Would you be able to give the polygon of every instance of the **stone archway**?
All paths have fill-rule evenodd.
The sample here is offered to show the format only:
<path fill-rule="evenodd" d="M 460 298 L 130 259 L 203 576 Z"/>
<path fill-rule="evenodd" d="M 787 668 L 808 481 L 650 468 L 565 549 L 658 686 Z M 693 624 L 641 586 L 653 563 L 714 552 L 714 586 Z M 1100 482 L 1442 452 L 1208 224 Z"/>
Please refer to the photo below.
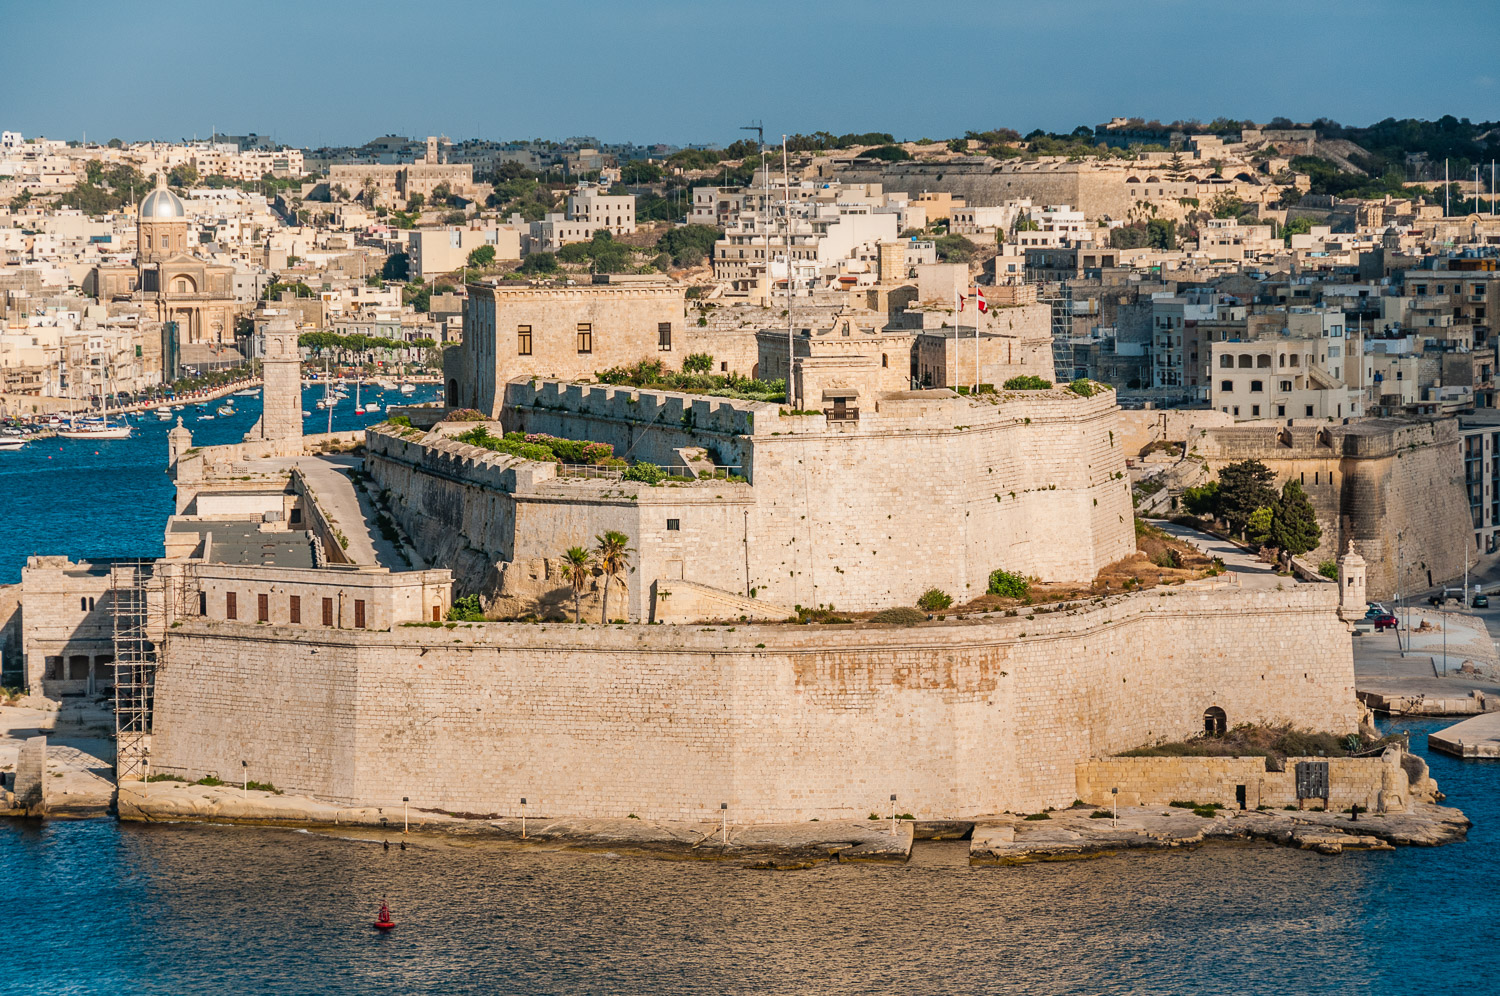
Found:
<path fill-rule="evenodd" d="M 456 379 L 449 379 L 446 388 L 446 405 L 451 408 L 458 408 L 458 384 Z"/>
<path fill-rule="evenodd" d="M 1204 731 L 1205 736 L 1223 736 L 1227 731 L 1227 717 L 1225 711 L 1217 706 L 1211 706 L 1203 713 Z"/>

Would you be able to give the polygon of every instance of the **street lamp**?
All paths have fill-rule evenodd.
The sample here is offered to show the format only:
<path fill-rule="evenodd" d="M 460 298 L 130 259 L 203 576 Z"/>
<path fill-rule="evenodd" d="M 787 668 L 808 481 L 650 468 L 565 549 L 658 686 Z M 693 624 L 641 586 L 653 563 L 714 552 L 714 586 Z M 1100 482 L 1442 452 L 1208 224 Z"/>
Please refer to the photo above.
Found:
<path fill-rule="evenodd" d="M 721 810 L 721 819 L 723 846 L 727 847 L 728 840 L 727 835 L 727 802 L 721 802 L 720 808 Z"/>
<path fill-rule="evenodd" d="M 523 796 L 520 800 L 521 810 L 521 818 L 522 838 L 525 839 L 527 835 L 526 830 L 526 808 L 527 800 Z"/>
<path fill-rule="evenodd" d="M 896 803 L 897 797 L 894 793 L 890 795 L 891 811 L 891 835 L 896 837 Z"/>
<path fill-rule="evenodd" d="M 248 766 L 247 761 L 242 760 L 242 793 L 248 793 Z"/>
<path fill-rule="evenodd" d="M 403 834 L 409 833 L 409 797 L 403 795 Z"/>
<path fill-rule="evenodd" d="M 1112 787 L 1112 793 L 1113 809 L 1112 828 L 1117 828 L 1118 812 L 1118 787 Z"/>

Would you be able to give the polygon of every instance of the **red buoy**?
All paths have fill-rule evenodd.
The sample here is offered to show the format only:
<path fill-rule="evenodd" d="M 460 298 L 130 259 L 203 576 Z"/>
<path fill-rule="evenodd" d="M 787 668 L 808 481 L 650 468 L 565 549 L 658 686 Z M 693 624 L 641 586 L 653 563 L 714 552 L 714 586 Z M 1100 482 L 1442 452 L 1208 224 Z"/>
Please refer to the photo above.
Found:
<path fill-rule="evenodd" d="M 382 901 L 377 921 L 372 926 L 379 931 L 387 931 L 393 929 L 396 925 L 392 919 L 389 908 L 385 901 Z"/>

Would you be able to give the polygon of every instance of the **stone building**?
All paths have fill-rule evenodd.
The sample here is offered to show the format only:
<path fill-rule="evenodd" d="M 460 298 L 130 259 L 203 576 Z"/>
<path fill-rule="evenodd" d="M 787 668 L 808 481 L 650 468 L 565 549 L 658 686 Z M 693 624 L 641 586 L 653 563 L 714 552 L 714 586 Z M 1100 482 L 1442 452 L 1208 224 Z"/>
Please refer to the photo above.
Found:
<path fill-rule="evenodd" d="M 449 406 L 475 408 L 491 416 L 498 416 L 505 383 L 513 378 L 534 376 L 572 380 L 592 380 L 598 371 L 646 360 L 659 360 L 671 369 L 680 368 L 684 355 L 685 297 L 683 288 L 663 279 L 628 282 L 606 277 L 607 283 L 559 287 L 512 286 L 489 283 L 469 284 L 461 346 L 444 352 L 444 372 Z"/>
<path fill-rule="evenodd" d="M 234 345 L 235 317 L 244 307 L 236 300 L 234 267 L 213 263 L 195 254 L 188 240 L 189 226 L 185 204 L 165 184 L 159 173 L 156 188 L 141 201 L 137 218 L 137 258 L 134 266 L 100 265 L 90 274 L 94 293 L 101 302 L 139 301 L 146 305 L 147 315 L 161 323 L 176 323 L 176 342 L 183 345 Z"/>
<path fill-rule="evenodd" d="M 263 414 L 246 436 L 246 441 L 276 442 L 290 453 L 301 454 L 303 432 L 301 367 L 297 327 L 290 317 L 280 313 L 267 322 L 262 333 L 264 342 L 263 371 Z"/>

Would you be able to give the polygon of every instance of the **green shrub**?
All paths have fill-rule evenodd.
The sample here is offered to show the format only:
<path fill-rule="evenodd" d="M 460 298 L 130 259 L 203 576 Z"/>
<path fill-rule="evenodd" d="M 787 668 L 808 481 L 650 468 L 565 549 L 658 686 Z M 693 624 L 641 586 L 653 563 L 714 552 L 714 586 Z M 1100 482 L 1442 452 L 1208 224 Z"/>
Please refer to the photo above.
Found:
<path fill-rule="evenodd" d="M 694 353 L 685 357 L 682 366 L 683 373 L 692 373 L 707 374 L 712 372 L 714 359 L 712 355 L 704 353 Z"/>
<path fill-rule="evenodd" d="M 1024 817 L 1024 821 L 1037 821 L 1050 820 L 1050 815 L 1045 812 L 1039 813 L 1029 814 Z"/>
<path fill-rule="evenodd" d="M 645 462 L 640 462 L 629 467 L 622 473 L 622 480 L 639 482 L 651 485 L 656 485 L 666 478 L 666 473 L 657 465 Z"/>
<path fill-rule="evenodd" d="M 1080 378 L 1071 382 L 1068 386 L 1070 391 L 1082 397 L 1092 397 L 1096 390 L 1094 384 L 1086 378 Z"/>
<path fill-rule="evenodd" d="M 1095 810 L 1090 815 L 1089 819 L 1108 819 L 1113 817 L 1113 813 L 1103 810 Z"/>
<path fill-rule="evenodd" d="M 871 616 L 869 621 L 879 623 L 887 623 L 901 625 L 912 625 L 926 620 L 925 614 L 917 609 L 909 607 L 898 607 L 880 611 Z"/>
<path fill-rule="evenodd" d="M 917 600 L 917 605 L 920 609 L 930 612 L 942 611 L 952 605 L 953 600 L 951 596 L 936 587 L 927 589 Z"/>
<path fill-rule="evenodd" d="M 1042 390 L 1052 388 L 1052 383 L 1046 379 L 1033 375 L 1021 375 L 1008 379 L 1003 385 L 1004 390 Z"/>
<path fill-rule="evenodd" d="M 221 786 L 226 783 L 219 778 L 212 776 L 206 776 L 193 784 L 211 787 Z"/>
<path fill-rule="evenodd" d="M 451 422 L 477 422 L 488 421 L 487 417 L 480 412 L 473 409 L 458 409 L 445 416 L 444 420 Z"/>
<path fill-rule="evenodd" d="M 1318 573 L 1322 576 L 1331 580 L 1338 580 L 1338 565 L 1336 561 L 1332 560 L 1326 560 L 1319 563 Z"/>
<path fill-rule="evenodd" d="M 394 415 L 387 418 L 387 423 L 391 425 L 410 428 L 412 424 L 409 417 L 405 415 Z"/>
<path fill-rule="evenodd" d="M 1024 599 L 1029 593 L 1029 582 L 1025 576 L 1000 569 L 990 572 L 987 590 L 989 594 L 1007 598 Z"/>
<path fill-rule="evenodd" d="M 245 789 L 268 792 L 279 795 L 284 793 L 274 786 L 274 784 L 267 782 L 252 781 L 245 782 Z"/>
<path fill-rule="evenodd" d="M 471 594 L 454 600 L 446 615 L 446 620 L 460 622 L 481 622 L 486 621 L 478 594 Z"/>

